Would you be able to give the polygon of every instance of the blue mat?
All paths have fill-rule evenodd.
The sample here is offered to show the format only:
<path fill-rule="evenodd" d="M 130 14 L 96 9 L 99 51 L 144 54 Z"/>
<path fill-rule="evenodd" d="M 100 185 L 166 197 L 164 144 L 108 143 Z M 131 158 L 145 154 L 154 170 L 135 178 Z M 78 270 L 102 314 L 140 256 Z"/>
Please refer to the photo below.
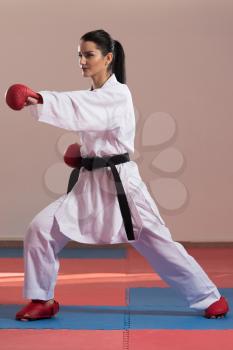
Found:
<path fill-rule="evenodd" d="M 128 307 L 124 307 L 92 306 L 61 306 L 58 314 L 54 318 L 35 321 L 25 322 L 14 320 L 15 313 L 21 308 L 21 305 L 2 305 L 0 308 L 0 329 L 13 329 L 17 328 L 22 329 L 87 329 L 91 330 L 102 329 L 112 330 L 113 329 L 122 329 L 124 322 L 124 314 Z"/>
<path fill-rule="evenodd" d="M 125 259 L 127 254 L 127 249 L 122 247 L 123 248 L 113 248 L 109 247 L 105 248 L 101 247 L 85 248 L 80 247 L 78 248 L 63 248 L 63 250 L 58 254 L 59 258 L 66 258 L 70 259 L 74 258 L 79 259 Z M 15 258 L 19 258 L 23 257 L 23 248 L 0 248 L 0 258 L 8 258 L 12 257 Z"/>
<path fill-rule="evenodd" d="M 75 329 L 104 330 L 144 329 L 187 329 L 200 330 L 211 329 L 220 330 L 233 329 L 233 317 L 232 313 L 233 307 L 233 288 L 227 288 L 219 289 L 221 294 L 227 298 L 230 305 L 230 311 L 226 317 L 222 319 L 207 319 L 202 316 L 204 312 L 193 311 L 187 307 L 186 303 L 171 288 L 133 288 L 128 290 L 128 294 L 129 305 L 120 307 L 110 306 L 61 306 L 60 311 L 55 317 L 47 320 L 24 322 L 14 320 L 15 314 L 23 305 L 0 305 L 0 329 Z"/>
<path fill-rule="evenodd" d="M 233 317 L 232 313 L 233 307 L 233 288 L 219 288 L 220 293 L 225 296 L 228 300 L 230 308 L 230 311 L 224 319 L 207 319 L 201 316 L 203 312 L 190 309 L 185 301 L 171 288 L 134 288 L 130 290 L 130 302 L 129 306 L 131 329 L 194 329 L 198 330 L 211 329 L 221 330 L 226 329 L 233 329 Z M 141 306 L 141 312 L 135 312 L 135 310 L 139 310 Z"/>

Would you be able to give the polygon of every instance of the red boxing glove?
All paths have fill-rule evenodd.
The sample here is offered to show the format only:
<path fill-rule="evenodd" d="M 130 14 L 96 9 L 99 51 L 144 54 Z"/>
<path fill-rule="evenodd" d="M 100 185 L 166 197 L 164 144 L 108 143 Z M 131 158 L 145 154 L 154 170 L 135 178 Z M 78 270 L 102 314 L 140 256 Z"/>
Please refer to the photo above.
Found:
<path fill-rule="evenodd" d="M 64 157 L 64 162 L 69 166 L 73 168 L 80 168 L 81 166 L 81 159 L 82 159 L 80 151 L 80 146 L 78 143 L 74 143 L 69 146 L 64 154 L 63 159 Z"/>
<path fill-rule="evenodd" d="M 38 103 L 43 103 L 43 99 L 41 95 L 35 92 L 28 87 L 24 85 L 20 84 L 15 84 L 11 86 L 10 86 L 5 95 L 6 101 L 9 107 L 15 110 L 20 110 L 24 107 L 28 97 L 32 97 L 38 100 Z"/>

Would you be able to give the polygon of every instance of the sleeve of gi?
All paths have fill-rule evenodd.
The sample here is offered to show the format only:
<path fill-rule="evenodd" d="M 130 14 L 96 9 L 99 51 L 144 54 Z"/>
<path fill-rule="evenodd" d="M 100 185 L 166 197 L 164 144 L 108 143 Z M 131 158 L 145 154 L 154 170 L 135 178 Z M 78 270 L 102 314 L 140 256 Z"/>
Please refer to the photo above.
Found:
<path fill-rule="evenodd" d="M 127 89 L 117 89 L 113 90 L 107 89 L 98 89 L 93 91 L 89 90 L 82 90 L 66 92 L 46 91 L 39 91 L 43 98 L 43 104 L 29 105 L 30 113 L 39 121 L 44 122 L 64 129 L 76 131 L 92 131 L 109 130 L 119 128 L 121 124 L 128 107 L 128 94 Z"/>

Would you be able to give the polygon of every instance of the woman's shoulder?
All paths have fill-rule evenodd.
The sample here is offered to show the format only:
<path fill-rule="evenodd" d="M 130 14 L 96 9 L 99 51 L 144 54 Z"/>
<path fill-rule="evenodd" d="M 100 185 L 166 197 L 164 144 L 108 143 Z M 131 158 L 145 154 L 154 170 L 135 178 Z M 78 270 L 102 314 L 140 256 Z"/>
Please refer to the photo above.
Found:
<path fill-rule="evenodd" d="M 118 81 L 117 82 L 117 86 L 120 91 L 122 91 L 122 94 L 123 92 L 126 96 L 131 97 L 131 93 L 130 89 L 126 83 L 122 83 Z"/>
<path fill-rule="evenodd" d="M 125 96 L 128 97 L 126 98 L 132 102 L 132 96 L 131 91 L 127 84 L 120 83 L 122 86 L 122 91 L 123 89 Z"/>

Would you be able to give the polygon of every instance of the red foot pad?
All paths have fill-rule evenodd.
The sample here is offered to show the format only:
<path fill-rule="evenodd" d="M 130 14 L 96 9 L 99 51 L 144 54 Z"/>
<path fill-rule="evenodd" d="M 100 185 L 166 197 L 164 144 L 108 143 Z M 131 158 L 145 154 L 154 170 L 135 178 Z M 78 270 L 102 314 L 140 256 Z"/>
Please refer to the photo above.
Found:
<path fill-rule="evenodd" d="M 229 308 L 227 300 L 222 296 L 221 297 L 218 301 L 217 301 L 210 305 L 205 311 L 205 317 L 208 318 L 221 316 L 225 316 L 225 315 L 229 310 Z"/>
<path fill-rule="evenodd" d="M 16 320 L 35 320 L 39 319 L 50 318 L 56 314 L 59 310 L 59 304 L 55 299 L 53 304 L 49 304 L 48 302 L 39 300 L 41 301 L 32 301 L 20 310 L 16 315 Z"/>

